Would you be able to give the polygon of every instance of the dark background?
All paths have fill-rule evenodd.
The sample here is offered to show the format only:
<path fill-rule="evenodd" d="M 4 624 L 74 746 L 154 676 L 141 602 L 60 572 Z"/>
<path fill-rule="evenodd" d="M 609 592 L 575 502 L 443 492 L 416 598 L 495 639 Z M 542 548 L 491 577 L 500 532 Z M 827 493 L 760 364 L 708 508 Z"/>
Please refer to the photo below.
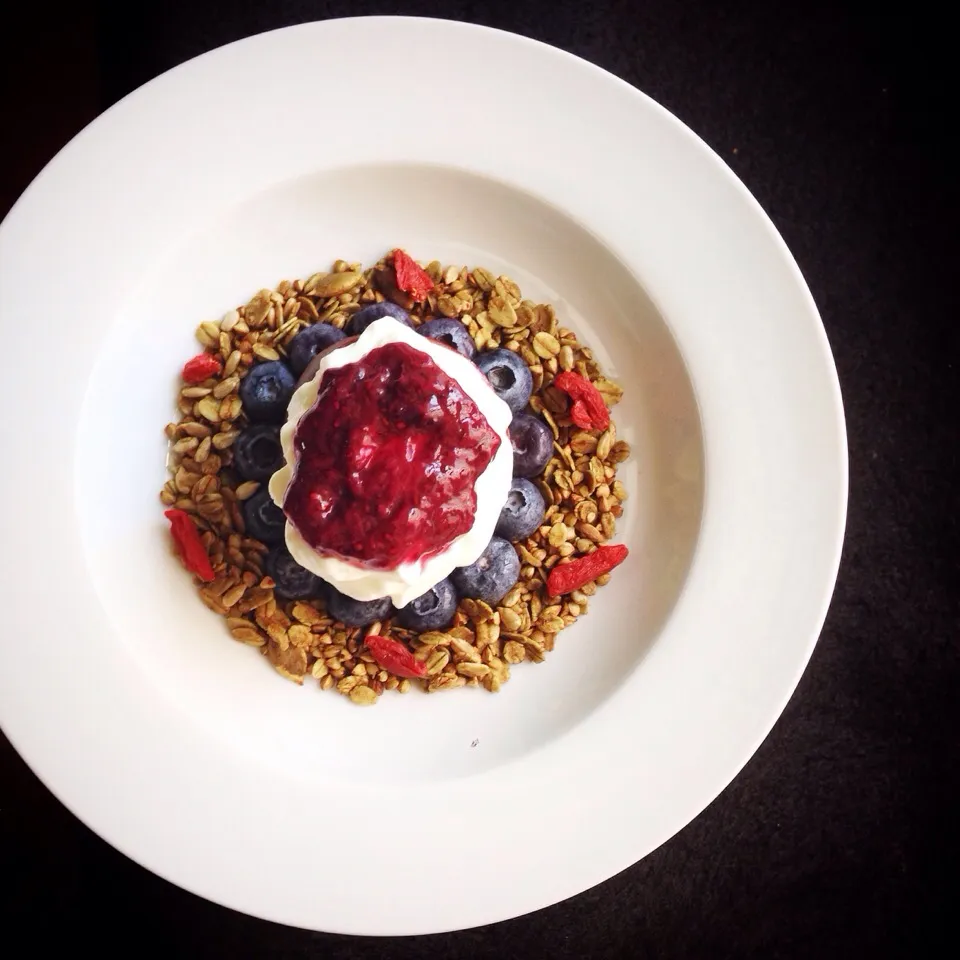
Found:
<path fill-rule="evenodd" d="M 813 660 L 779 723 L 736 781 L 686 829 L 638 865 L 575 899 L 528 917 L 461 934 L 405 940 L 369 941 L 306 933 L 238 915 L 172 887 L 125 859 L 82 826 L 48 793 L 4 740 L 0 749 L 0 856 L 5 890 L 0 907 L 0 940 L 132 946 L 179 957 L 552 957 L 798 958 L 939 956 L 930 939 L 944 930 L 957 895 L 958 683 L 957 390 L 957 182 L 953 152 L 957 114 L 946 29 L 921 3 L 899 8 L 895 16 L 836 4 L 653 2 L 519 2 L 377 3 L 267 2 L 201 3 L 148 1 L 88 6 L 64 18 L 38 4 L 3 27 L 0 215 L 61 146 L 96 114 L 151 77 L 215 46 L 268 28 L 340 14 L 405 12 L 470 20 L 523 33 L 585 57 L 640 87 L 686 122 L 726 160 L 767 210 L 800 264 L 821 311 L 838 365 L 849 429 L 851 484 L 847 537 L 835 598 Z M 58 624 L 54 638 L 37 626 L 38 657 L 70 654 L 68 625 Z M 464 876 L 464 896 L 482 896 Z M 2 318 L 5 331 L 24 319 Z"/>

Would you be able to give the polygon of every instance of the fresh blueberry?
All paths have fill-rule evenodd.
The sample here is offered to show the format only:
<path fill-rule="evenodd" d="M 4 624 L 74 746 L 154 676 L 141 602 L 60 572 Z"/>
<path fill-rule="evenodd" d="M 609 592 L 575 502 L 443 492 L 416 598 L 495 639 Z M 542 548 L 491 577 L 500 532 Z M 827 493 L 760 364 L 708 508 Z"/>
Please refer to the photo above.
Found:
<path fill-rule="evenodd" d="M 386 618 L 391 615 L 392 605 L 390 598 L 380 598 L 368 601 L 361 601 L 355 600 L 341 593 L 331 586 L 326 599 L 327 610 L 331 616 L 345 625 L 355 627 L 361 627 Z"/>
<path fill-rule="evenodd" d="M 348 335 L 355 336 L 360 334 L 374 321 L 383 317 L 389 316 L 409 327 L 413 326 L 408 312 L 398 305 L 387 301 L 379 303 L 374 303 L 362 308 L 352 316 L 345 326 L 345 330 Z"/>
<path fill-rule="evenodd" d="M 514 413 L 518 413 L 524 409 L 531 395 L 533 384 L 532 375 L 525 361 L 517 354 L 509 350 L 502 348 L 478 353 L 474 359 L 477 366 L 485 375 L 496 393 L 510 408 Z"/>
<path fill-rule="evenodd" d="M 454 349 L 468 359 L 472 359 L 476 350 L 474 342 L 464 325 L 458 320 L 443 317 L 430 320 L 424 323 L 418 328 L 418 332 L 424 336 L 437 340 Z"/>
<path fill-rule="evenodd" d="M 455 569 L 451 575 L 451 579 L 459 594 L 464 597 L 482 600 L 490 604 L 498 602 L 517 582 L 520 571 L 520 561 L 514 548 L 510 542 L 499 537 L 494 537 L 478 560 L 469 566 Z"/>
<path fill-rule="evenodd" d="M 317 322 L 296 334 L 288 344 L 288 360 L 295 374 L 301 375 L 314 356 L 328 347 L 345 338 L 345 333 L 329 323 Z"/>
<path fill-rule="evenodd" d="M 284 546 L 277 546 L 268 553 L 265 566 L 267 574 L 272 577 L 275 583 L 275 595 L 283 599 L 306 599 L 320 596 L 325 585 L 323 581 L 308 570 L 298 564 Z"/>
<path fill-rule="evenodd" d="M 549 427 L 537 417 L 526 413 L 516 413 L 508 429 L 508 434 L 514 451 L 514 476 L 531 477 L 539 475 L 544 469 L 553 454 L 553 435 Z"/>
<path fill-rule="evenodd" d="M 399 610 L 397 614 L 397 621 L 401 626 L 411 630 L 422 631 L 437 630 L 449 625 L 457 608 L 458 598 L 454 587 L 448 578 L 432 586 L 428 591 Z"/>
<path fill-rule="evenodd" d="M 506 502 L 501 511 L 495 531 L 496 535 L 514 542 L 528 537 L 534 533 L 543 521 L 545 506 L 544 498 L 537 487 L 527 479 L 514 477 Z"/>
<path fill-rule="evenodd" d="M 283 543 L 284 535 L 286 518 L 282 510 L 273 502 L 267 489 L 263 488 L 257 492 L 244 503 L 244 516 L 247 534 L 269 545 Z"/>
<path fill-rule="evenodd" d="M 268 361 L 255 365 L 241 381 L 239 392 L 244 411 L 251 422 L 282 423 L 286 417 L 287 405 L 295 389 L 296 379 L 288 366 L 283 361 Z"/>
<path fill-rule="evenodd" d="M 280 440 L 280 427 L 275 425 L 259 424 L 247 428 L 237 437 L 233 445 L 233 464 L 242 478 L 255 481 L 266 481 L 284 464 L 284 458 Z"/>

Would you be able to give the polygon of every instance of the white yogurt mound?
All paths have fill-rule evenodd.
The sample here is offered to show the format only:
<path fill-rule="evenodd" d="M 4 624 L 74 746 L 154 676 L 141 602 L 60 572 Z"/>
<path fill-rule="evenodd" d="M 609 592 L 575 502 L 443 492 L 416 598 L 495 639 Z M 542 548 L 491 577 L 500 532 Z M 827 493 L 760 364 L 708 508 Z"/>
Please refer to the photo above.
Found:
<path fill-rule="evenodd" d="M 301 418 L 314 406 L 324 372 L 359 361 L 372 350 L 389 343 L 405 343 L 425 354 L 463 389 L 474 402 L 501 441 L 498 451 L 475 483 L 477 507 L 472 527 L 439 552 L 422 561 L 405 563 L 392 570 L 370 570 L 330 556 L 321 555 L 308 544 L 288 519 L 285 529 L 286 546 L 296 561 L 349 597 L 363 601 L 389 596 L 397 607 L 405 606 L 459 567 L 473 563 L 488 545 L 510 488 L 513 469 L 513 451 L 507 432 L 512 416 L 510 409 L 494 392 L 483 375 L 469 359 L 425 337 L 391 317 L 384 317 L 373 322 L 354 343 L 332 351 L 322 360 L 313 379 L 299 387 L 290 400 L 287 419 L 280 434 L 286 464 L 271 477 L 269 491 L 274 502 L 281 507 L 291 478 L 294 459 L 294 433 Z"/>

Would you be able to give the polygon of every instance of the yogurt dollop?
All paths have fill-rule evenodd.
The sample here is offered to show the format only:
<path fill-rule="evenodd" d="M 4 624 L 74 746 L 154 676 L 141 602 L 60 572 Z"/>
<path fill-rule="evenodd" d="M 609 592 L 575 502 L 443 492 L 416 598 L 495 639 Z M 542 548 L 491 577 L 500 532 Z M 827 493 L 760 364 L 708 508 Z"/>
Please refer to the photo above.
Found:
<path fill-rule="evenodd" d="M 286 546 L 296 561 L 349 597 L 363 601 L 389 596 L 397 607 L 406 605 L 459 567 L 474 563 L 489 543 L 510 487 L 513 469 L 513 453 L 507 431 L 513 414 L 495 394 L 484 376 L 468 359 L 386 316 L 372 323 L 355 342 L 331 352 L 323 357 L 313 378 L 298 388 L 289 402 L 287 421 L 280 430 L 285 465 L 271 477 L 269 488 L 272 499 L 283 508 L 300 455 L 295 441 L 298 426 L 315 407 L 325 373 L 362 361 L 370 352 L 388 344 L 405 344 L 424 355 L 460 388 L 499 439 L 499 447 L 472 485 L 476 505 L 471 527 L 441 548 L 393 566 L 379 569 L 313 549 L 288 516 L 285 531 Z"/>

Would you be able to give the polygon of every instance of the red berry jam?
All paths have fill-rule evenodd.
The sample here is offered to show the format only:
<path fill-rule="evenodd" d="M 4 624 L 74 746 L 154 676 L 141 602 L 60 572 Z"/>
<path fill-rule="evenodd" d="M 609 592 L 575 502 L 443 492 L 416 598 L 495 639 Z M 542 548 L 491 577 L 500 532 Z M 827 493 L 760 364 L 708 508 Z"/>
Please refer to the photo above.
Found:
<path fill-rule="evenodd" d="M 434 554 L 472 527 L 476 509 L 474 485 L 499 448 L 500 440 L 472 399 L 424 353 L 404 343 L 390 343 L 374 349 L 357 362 L 325 371 L 315 405 L 301 418 L 294 435 L 296 462 L 283 504 L 286 515 L 313 550 L 373 569 L 390 569 Z"/>

